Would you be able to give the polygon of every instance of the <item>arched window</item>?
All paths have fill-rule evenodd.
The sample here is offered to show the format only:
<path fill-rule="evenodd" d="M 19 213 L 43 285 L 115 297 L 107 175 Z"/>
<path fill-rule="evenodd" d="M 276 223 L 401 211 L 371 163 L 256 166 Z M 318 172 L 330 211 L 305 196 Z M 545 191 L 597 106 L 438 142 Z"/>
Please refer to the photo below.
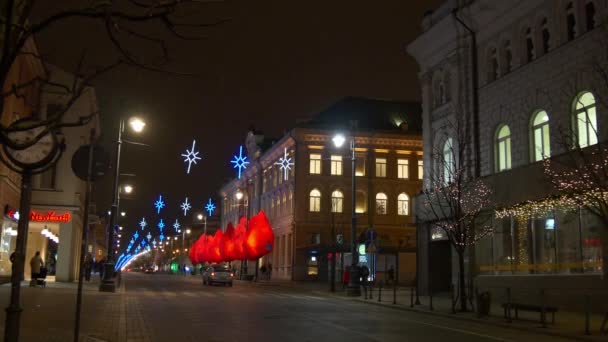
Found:
<path fill-rule="evenodd" d="M 533 30 L 529 27 L 524 31 L 525 35 L 525 42 L 526 62 L 530 62 L 534 60 L 535 56 L 534 41 L 532 31 Z"/>
<path fill-rule="evenodd" d="M 586 5 L 585 6 L 585 11 L 586 27 L 587 31 L 592 31 L 595 27 L 595 6 L 593 1 L 588 1 Z"/>
<path fill-rule="evenodd" d="M 344 197 L 342 192 L 338 190 L 336 190 L 332 192 L 331 200 L 332 200 L 331 208 L 331 212 L 338 213 L 342 213 L 343 211 L 343 197 Z"/>
<path fill-rule="evenodd" d="M 387 213 L 387 195 L 384 193 L 378 193 L 376 196 L 376 214 L 379 215 L 386 215 Z"/>
<path fill-rule="evenodd" d="M 398 215 L 404 216 L 402 215 L 409 215 L 409 197 L 406 193 L 402 193 L 398 195 L 397 201 L 398 207 L 397 209 Z"/>
<path fill-rule="evenodd" d="M 499 76 L 499 69 L 497 52 L 496 48 L 491 48 L 489 52 L 488 59 L 488 81 L 492 81 L 496 80 Z"/>
<path fill-rule="evenodd" d="M 513 67 L 513 62 L 511 44 L 510 40 L 506 40 L 503 44 L 503 66 L 504 72 L 505 74 L 511 72 Z"/>
<path fill-rule="evenodd" d="M 309 208 L 310 212 L 320 212 L 321 194 L 321 193 L 318 189 L 314 189 L 310 192 L 309 196 L 310 200 L 310 206 Z"/>
<path fill-rule="evenodd" d="M 539 161 L 547 158 L 551 156 L 550 147 L 549 122 L 549 117 L 546 111 L 540 110 L 535 113 L 532 119 L 532 123 L 531 130 L 533 145 L 533 161 Z"/>
<path fill-rule="evenodd" d="M 448 138 L 445 142 L 442 149 L 443 155 L 443 178 L 446 183 L 451 182 L 454 178 L 455 163 L 454 158 L 454 150 L 452 140 L 452 138 Z"/>
<path fill-rule="evenodd" d="M 550 44 L 550 35 L 547 18 L 543 18 L 541 22 L 540 28 L 541 32 L 541 36 L 542 50 L 543 54 L 545 54 L 549 52 Z"/>
<path fill-rule="evenodd" d="M 577 137 L 577 142 L 580 147 L 584 147 L 597 144 L 598 140 L 597 131 L 597 122 L 596 103 L 594 95 L 589 92 L 585 92 L 576 97 L 574 104 L 574 127 Z"/>
<path fill-rule="evenodd" d="M 501 125 L 498 130 L 496 137 L 496 141 L 497 171 L 507 170 L 511 168 L 511 141 L 510 130 L 507 125 Z"/>
<path fill-rule="evenodd" d="M 566 26 L 567 40 L 569 41 L 573 40 L 576 36 L 576 19 L 574 6 L 573 2 L 569 2 L 566 6 Z"/>

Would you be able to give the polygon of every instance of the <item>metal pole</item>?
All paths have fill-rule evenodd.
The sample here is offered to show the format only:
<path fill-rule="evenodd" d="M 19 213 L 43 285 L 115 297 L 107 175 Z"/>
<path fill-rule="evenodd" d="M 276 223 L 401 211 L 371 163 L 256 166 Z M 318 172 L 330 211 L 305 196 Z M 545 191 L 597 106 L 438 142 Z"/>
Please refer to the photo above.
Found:
<path fill-rule="evenodd" d="M 107 292 L 116 292 L 116 286 L 114 276 L 113 248 L 114 238 L 114 228 L 116 224 L 119 204 L 119 185 L 120 163 L 120 159 L 122 140 L 122 132 L 124 128 L 124 121 L 121 119 L 119 123 L 118 139 L 117 140 L 114 169 L 113 192 L 113 202 L 110 213 L 110 223 L 108 227 L 107 244 L 107 257 L 104 274 L 104 278 L 100 287 L 100 291 Z"/>
<path fill-rule="evenodd" d="M 89 154 L 88 159 L 87 173 L 86 186 L 85 199 L 83 221 L 83 226 L 81 246 L 81 253 L 79 263 L 79 274 L 77 296 L 76 312 L 74 334 L 74 342 L 78 342 L 79 340 L 80 323 L 82 300 L 82 287 L 84 274 L 83 273 L 83 268 L 86 251 L 86 246 L 88 238 L 89 214 L 91 187 L 91 177 L 93 166 L 94 152 L 95 144 L 94 146 L 95 129 L 91 129 L 90 134 Z"/>
<path fill-rule="evenodd" d="M 355 173 L 356 166 L 355 143 L 355 138 L 354 135 L 351 139 L 351 161 L 352 165 L 351 172 L 352 181 L 351 196 L 352 203 L 351 207 L 351 258 L 350 277 L 347 292 L 348 296 L 360 296 L 361 292 L 359 284 L 359 273 L 357 268 L 358 260 L 356 232 L 356 171 Z"/>
<path fill-rule="evenodd" d="M 27 238 L 30 214 L 31 190 L 31 174 L 29 170 L 24 170 L 21 182 L 20 217 L 18 224 L 18 232 L 15 250 L 12 256 L 11 291 L 10 303 L 6 310 L 5 331 L 4 342 L 19 342 L 20 317 L 22 310 L 20 306 L 20 287 L 24 272 L 25 254 L 25 248 L 27 244 Z"/>

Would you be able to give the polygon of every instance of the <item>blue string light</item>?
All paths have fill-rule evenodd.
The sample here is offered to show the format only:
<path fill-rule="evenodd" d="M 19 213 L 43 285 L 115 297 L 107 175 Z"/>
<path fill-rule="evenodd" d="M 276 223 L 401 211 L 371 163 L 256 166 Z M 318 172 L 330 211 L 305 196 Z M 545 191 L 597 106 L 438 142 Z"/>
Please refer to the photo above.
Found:
<path fill-rule="evenodd" d="M 209 200 L 207 204 L 205 205 L 205 209 L 208 213 L 208 216 L 212 216 L 213 213 L 216 208 L 216 207 L 213 203 L 211 198 L 209 198 Z"/>
<path fill-rule="evenodd" d="M 234 164 L 234 168 L 238 168 L 238 179 L 240 179 L 241 178 L 242 170 L 247 168 L 247 166 L 249 163 L 246 156 L 243 156 L 243 146 L 241 145 L 239 149 L 239 156 L 235 155 L 233 160 L 230 162 Z"/>
<path fill-rule="evenodd" d="M 144 230 L 147 225 L 147 221 L 146 223 L 145 218 L 142 217 L 142 219 L 139 223 L 139 225 L 142 231 L 143 230 Z"/>
<path fill-rule="evenodd" d="M 157 214 L 160 214 L 160 210 L 165 207 L 166 204 L 165 203 L 162 199 L 162 195 L 159 195 L 159 199 L 158 200 L 154 202 L 154 205 L 157 210 Z"/>
<path fill-rule="evenodd" d="M 188 197 L 186 197 L 184 202 L 180 205 L 180 207 L 184 212 L 184 216 L 186 216 L 188 211 L 190 210 L 192 206 L 191 205 L 188 201 Z"/>
<path fill-rule="evenodd" d="M 191 167 L 192 164 L 197 164 L 197 160 L 199 160 L 202 158 L 197 155 L 201 152 L 195 152 L 195 140 L 193 140 L 192 146 L 191 150 L 186 149 L 186 153 L 181 155 L 181 156 L 185 157 L 184 162 L 188 163 L 187 174 L 189 174 Z"/>
<path fill-rule="evenodd" d="M 160 219 L 160 220 L 157 226 L 161 232 L 162 232 L 165 226 L 165 222 L 164 224 L 163 219 Z"/>

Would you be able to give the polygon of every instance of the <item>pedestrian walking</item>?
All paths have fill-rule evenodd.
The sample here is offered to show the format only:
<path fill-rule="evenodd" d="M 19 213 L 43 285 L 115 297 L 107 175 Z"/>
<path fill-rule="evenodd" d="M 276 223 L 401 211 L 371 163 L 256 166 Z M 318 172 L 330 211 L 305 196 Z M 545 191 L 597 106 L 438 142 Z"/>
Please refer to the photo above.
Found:
<path fill-rule="evenodd" d="M 40 251 L 37 251 L 30 261 L 31 273 L 31 279 L 30 286 L 31 286 L 35 287 L 36 285 L 37 280 L 40 276 L 41 269 L 44 265 L 44 263 L 40 255 Z"/>
<path fill-rule="evenodd" d="M 266 270 L 267 272 L 266 265 L 264 264 L 260 267 L 261 279 L 266 279 Z"/>
<path fill-rule="evenodd" d="M 343 289 L 347 287 L 350 281 L 350 270 L 347 268 L 346 267 L 343 271 L 342 277 Z"/>
<path fill-rule="evenodd" d="M 393 265 L 391 265 L 388 270 L 387 273 L 387 285 L 389 284 L 393 284 L 395 277 L 394 279 L 395 274 L 395 270 Z"/>
<path fill-rule="evenodd" d="M 92 270 L 93 264 L 93 260 L 91 255 L 89 254 L 91 253 L 87 253 L 85 256 L 83 267 L 84 267 L 84 277 L 86 281 L 90 281 Z"/>

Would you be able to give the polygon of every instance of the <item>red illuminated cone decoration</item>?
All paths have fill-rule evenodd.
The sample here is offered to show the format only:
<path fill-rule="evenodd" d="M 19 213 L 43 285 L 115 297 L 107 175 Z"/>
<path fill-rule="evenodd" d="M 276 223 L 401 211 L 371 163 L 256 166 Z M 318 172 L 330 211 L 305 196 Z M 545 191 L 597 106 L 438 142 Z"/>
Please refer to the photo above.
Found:
<path fill-rule="evenodd" d="M 263 210 L 259 212 L 259 213 L 250 219 L 244 245 L 245 255 L 248 260 L 255 260 L 271 252 L 274 244 L 274 234 L 266 216 Z"/>

